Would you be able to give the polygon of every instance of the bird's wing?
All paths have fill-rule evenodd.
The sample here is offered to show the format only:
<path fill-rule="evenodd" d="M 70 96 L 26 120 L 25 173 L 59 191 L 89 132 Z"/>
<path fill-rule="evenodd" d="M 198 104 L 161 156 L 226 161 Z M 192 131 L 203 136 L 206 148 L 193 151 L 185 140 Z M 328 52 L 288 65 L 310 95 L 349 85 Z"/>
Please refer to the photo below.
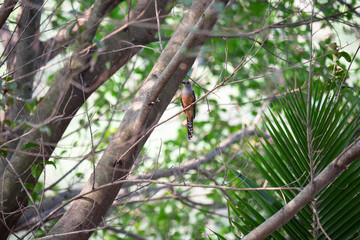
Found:
<path fill-rule="evenodd" d="M 180 94 L 180 100 L 183 107 L 184 108 L 185 108 L 184 104 L 182 100 L 182 94 Z"/>
<path fill-rule="evenodd" d="M 194 111 L 192 119 L 194 119 L 196 115 L 196 104 L 192 105 L 194 106 Z M 194 91 L 192 91 L 192 93 L 194 100 L 193 99 L 194 103 L 196 101 L 196 97 Z"/>

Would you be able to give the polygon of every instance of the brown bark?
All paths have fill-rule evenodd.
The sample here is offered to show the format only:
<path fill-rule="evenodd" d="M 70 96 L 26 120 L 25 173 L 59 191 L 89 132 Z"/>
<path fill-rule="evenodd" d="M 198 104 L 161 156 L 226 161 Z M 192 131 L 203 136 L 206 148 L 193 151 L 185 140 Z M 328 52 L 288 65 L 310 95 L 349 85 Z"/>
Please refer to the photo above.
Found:
<path fill-rule="evenodd" d="M 135 180 L 155 180 L 161 178 L 173 176 L 179 176 L 186 173 L 190 170 L 197 169 L 202 165 L 211 161 L 217 156 L 225 151 L 235 143 L 237 143 L 247 136 L 251 136 L 258 133 L 254 126 L 250 126 L 240 130 L 235 133 L 220 143 L 219 143 L 217 147 L 205 155 L 193 160 L 187 161 L 187 162 L 176 167 L 175 166 L 169 169 L 159 169 L 148 173 L 142 176 L 135 176 L 128 178 Z M 58 194 L 51 198 L 45 199 L 42 203 L 39 210 L 41 214 L 42 218 L 48 217 L 47 215 L 54 210 L 63 203 L 66 199 L 70 199 L 76 196 L 80 193 L 80 190 L 74 189 Z M 27 229 L 33 225 L 37 224 L 39 221 L 36 211 L 32 208 L 27 210 L 20 219 L 17 224 L 17 230 Z M 139 184 L 136 182 L 129 182 L 123 184 L 123 188 L 127 188 L 134 185 Z M 116 199 L 122 196 L 117 195 Z M 56 216 L 59 212 L 55 212 Z M 114 205 L 112 203 L 112 208 Z M 30 222 L 32 224 L 27 224 Z"/>
<path fill-rule="evenodd" d="M 84 57 L 77 57 L 78 52 L 70 62 L 68 68 L 63 69 L 56 77 L 54 83 L 33 114 L 27 124 L 33 127 L 22 136 L 16 150 L 11 159 L 8 163 L 12 163 L 5 170 L 0 182 L 1 192 L 0 191 L 1 215 L 0 231 L 2 239 L 6 239 L 6 237 L 14 226 L 21 213 L 21 209 L 26 205 L 28 198 L 22 188 L 22 184 L 30 183 L 35 184 L 38 180 L 31 175 L 31 165 L 35 164 L 42 168 L 44 161 L 48 159 L 57 143 L 61 138 L 69 123 L 76 112 L 90 94 L 94 91 L 132 57 L 140 48 L 129 48 L 129 45 L 143 44 L 153 40 L 156 30 L 150 29 L 145 29 L 129 24 L 124 19 L 122 26 L 127 25 L 127 31 L 121 31 L 104 41 L 103 51 L 108 53 L 99 55 L 94 68 L 89 68 L 89 61 L 94 49 L 93 47 Z M 140 1 L 133 10 L 130 16 L 130 21 L 143 20 L 150 23 L 154 22 L 154 8 L 148 5 L 146 1 Z M 76 43 L 79 47 L 79 52 L 88 47 L 91 43 L 94 31 L 81 36 Z M 51 135 L 44 134 L 38 129 L 46 124 L 51 130 Z M 30 142 L 35 142 L 39 145 L 24 150 L 24 146 Z M 164 14 L 166 12 L 165 7 L 169 1 L 163 1 L 159 6 Z M 104 66 L 107 62 L 111 64 L 110 70 Z M 108 12 L 111 8 L 103 8 Z M 102 18 L 98 18 L 91 23 L 93 23 Z M 83 88 L 89 89 L 84 93 Z M 111 4 L 112 0 L 107 2 Z M 117 51 L 123 48 L 123 51 Z"/>
<path fill-rule="evenodd" d="M 18 1 L 16 0 L 4 0 L 3 4 L 1 5 L 0 12 L 0 29 L 2 28 L 8 17 L 11 13 L 13 10 L 15 6 Z"/>
<path fill-rule="evenodd" d="M 177 90 L 181 82 L 192 65 L 195 58 L 192 56 L 188 57 L 183 51 L 183 49 L 188 49 L 192 51 L 203 44 L 208 36 L 189 33 L 188 26 L 196 26 L 197 29 L 210 31 L 218 18 L 213 4 L 207 8 L 209 1 L 199 0 L 201 1 L 195 1 L 176 32 L 166 47 L 139 91 L 136 95 L 125 115 L 123 120 L 115 134 L 113 139 L 105 151 L 95 170 L 95 176 L 91 176 L 82 191 L 83 194 L 103 185 L 111 183 L 116 180 L 126 178 L 138 154 L 150 133 L 146 131 L 156 124 L 170 102 Z M 110 207 L 122 185 L 116 185 L 93 192 L 75 201 L 66 213 L 58 222 L 48 234 L 47 238 L 58 239 L 87 239 L 99 224 L 106 212 Z"/>
<path fill-rule="evenodd" d="M 33 90 L 33 82 L 34 82 L 36 66 L 33 60 L 37 57 L 39 49 L 39 39 L 40 17 L 41 17 L 40 10 L 43 0 L 36 0 L 26 1 L 21 1 L 22 9 L 21 17 L 18 22 L 18 38 L 16 44 L 15 61 L 10 65 L 15 65 L 12 76 L 17 85 L 16 90 L 17 90 L 16 95 L 10 94 L 6 97 L 8 103 L 5 115 L 5 119 L 11 121 L 11 122 L 16 121 L 22 118 L 27 118 L 29 114 L 24 107 L 26 100 L 31 99 Z M 23 129 L 21 128 L 14 131 L 10 131 L 11 135 L 4 136 L 4 140 L 12 140 L 23 133 Z M 12 141 L 7 145 L 11 149 L 15 149 L 19 141 Z M 5 169 L 6 164 L 2 161 L 0 168 L 0 177 Z M 5 131 L 9 129 L 10 126 L 3 126 Z"/>

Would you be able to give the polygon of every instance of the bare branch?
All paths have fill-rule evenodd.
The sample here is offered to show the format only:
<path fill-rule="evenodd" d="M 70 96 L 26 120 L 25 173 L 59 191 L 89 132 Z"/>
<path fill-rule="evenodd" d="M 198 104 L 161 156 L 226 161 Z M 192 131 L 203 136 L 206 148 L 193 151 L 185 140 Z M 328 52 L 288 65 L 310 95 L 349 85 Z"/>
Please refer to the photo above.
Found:
<path fill-rule="evenodd" d="M 253 126 L 242 129 L 230 136 L 222 142 L 214 149 L 205 155 L 197 159 L 189 161 L 182 165 L 177 167 L 173 167 L 170 169 L 163 169 L 157 170 L 153 172 L 148 173 L 143 176 L 134 177 L 136 179 L 157 179 L 174 175 L 180 175 L 187 172 L 192 169 L 197 169 L 203 164 L 212 161 L 217 155 L 221 154 L 227 150 L 231 146 L 235 143 L 237 143 L 247 136 L 253 135 L 257 132 L 254 126 Z M 129 183 L 124 185 L 127 187 L 133 184 Z"/>
<path fill-rule="evenodd" d="M 251 136 L 257 133 L 256 128 L 252 126 L 240 130 L 229 137 L 219 144 L 218 144 L 216 148 L 211 151 L 198 159 L 191 160 L 177 167 L 173 167 L 169 169 L 162 169 L 153 171 L 141 176 L 130 176 L 129 182 L 123 182 L 123 187 L 126 188 L 144 182 L 141 180 L 154 180 L 166 177 L 177 176 L 184 174 L 193 169 L 199 169 L 201 165 L 210 162 L 217 156 L 227 151 L 234 144 L 239 142 L 247 136 Z M 44 219 L 51 211 L 54 215 L 54 209 L 59 207 L 61 203 L 66 199 L 77 197 L 81 190 L 71 190 L 60 193 L 53 197 L 45 200 L 39 210 L 41 213 L 41 215 Z M 32 224 L 36 223 L 37 216 L 35 212 L 31 209 L 25 212 L 24 216 L 18 221 L 17 227 L 23 229 L 27 221 L 28 221 Z M 225 189 L 220 188 L 221 191 Z"/>

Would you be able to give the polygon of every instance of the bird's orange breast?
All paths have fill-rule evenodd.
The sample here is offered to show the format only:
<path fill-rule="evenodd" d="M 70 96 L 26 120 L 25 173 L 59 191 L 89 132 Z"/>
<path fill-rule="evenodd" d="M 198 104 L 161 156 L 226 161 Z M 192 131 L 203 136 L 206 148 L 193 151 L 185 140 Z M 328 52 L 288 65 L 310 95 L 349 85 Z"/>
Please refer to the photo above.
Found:
<path fill-rule="evenodd" d="M 195 99 L 194 95 L 190 94 L 188 95 L 181 95 L 181 100 L 183 108 L 185 108 L 190 105 L 195 101 Z M 185 110 L 185 115 L 186 113 L 187 119 L 188 121 L 192 121 L 194 117 L 195 106 L 194 105 L 189 108 L 190 109 Z"/>

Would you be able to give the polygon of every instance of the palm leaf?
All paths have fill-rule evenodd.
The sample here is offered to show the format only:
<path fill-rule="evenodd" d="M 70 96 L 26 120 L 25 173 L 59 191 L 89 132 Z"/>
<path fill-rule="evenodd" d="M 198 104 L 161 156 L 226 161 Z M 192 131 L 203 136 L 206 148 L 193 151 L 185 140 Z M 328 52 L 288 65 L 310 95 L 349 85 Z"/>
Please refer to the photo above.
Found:
<path fill-rule="evenodd" d="M 279 102 L 284 113 L 270 111 L 268 116 L 264 117 L 266 128 L 272 139 L 272 144 L 264 136 L 261 140 L 262 152 L 248 142 L 253 153 L 249 155 L 255 166 L 262 176 L 273 187 L 291 186 L 296 187 L 302 187 L 310 183 L 310 169 L 307 136 L 307 96 L 300 90 L 297 94 L 292 93 Z M 344 101 L 344 96 L 338 96 L 332 91 L 325 92 L 321 87 L 315 87 L 312 93 L 310 108 L 310 120 L 312 155 L 315 166 L 315 174 L 319 173 L 334 159 L 340 154 L 349 143 L 355 132 L 360 126 L 352 116 L 358 116 L 358 102 Z M 360 167 L 358 163 L 354 163 L 329 186 L 321 191 L 313 201 L 322 229 L 333 239 L 339 239 L 354 238 L 360 231 L 360 219 L 356 216 L 360 216 Z M 272 192 L 251 191 L 252 204 L 248 204 L 246 200 L 234 193 L 238 202 L 237 206 L 229 202 L 230 207 L 239 219 L 244 219 L 241 224 L 231 220 L 235 227 L 245 234 L 264 221 L 263 216 L 270 216 L 277 212 L 285 203 L 281 197 L 287 202 L 294 198 L 298 192 L 285 190 Z M 314 227 L 314 217 L 312 208 L 307 204 L 293 219 L 283 226 L 283 230 L 293 239 L 312 239 L 314 234 L 318 239 L 327 239 L 320 226 Z M 255 187 L 254 182 L 237 172 L 237 175 L 242 187 Z M 271 236 L 275 239 L 282 239 L 283 235 L 278 235 L 282 232 L 276 232 Z M 258 209 L 263 209 L 260 217 Z"/>

